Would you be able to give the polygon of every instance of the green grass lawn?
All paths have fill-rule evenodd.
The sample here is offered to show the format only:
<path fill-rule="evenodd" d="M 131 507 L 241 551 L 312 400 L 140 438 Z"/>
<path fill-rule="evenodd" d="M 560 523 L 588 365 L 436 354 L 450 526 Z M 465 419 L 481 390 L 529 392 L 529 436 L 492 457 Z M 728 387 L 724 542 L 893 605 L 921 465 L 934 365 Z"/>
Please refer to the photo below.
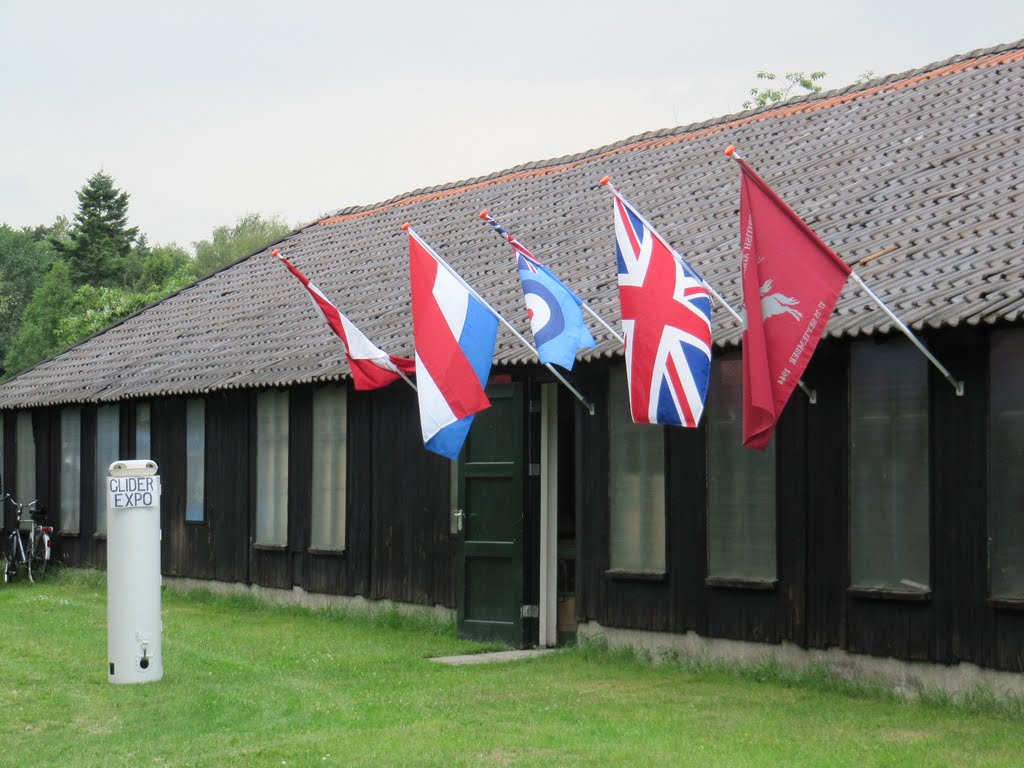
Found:
<path fill-rule="evenodd" d="M 102 574 L 67 570 L 33 586 L 22 582 L 0 587 L 0 766 L 300 766 L 481 765 L 630 766 L 1019 766 L 1024 764 L 1024 716 L 1020 708 L 977 698 L 966 706 L 931 698 L 908 703 L 877 689 L 849 685 L 821 673 L 792 675 L 769 663 L 739 671 L 685 663 L 650 664 L 632 654 L 591 645 L 521 662 L 454 667 L 428 662 L 427 657 L 485 650 L 483 646 L 456 641 L 452 625 L 429 618 L 383 613 L 375 617 L 265 605 L 248 598 L 164 591 L 163 681 L 141 685 L 112 685 L 106 675 L 106 590 Z"/>

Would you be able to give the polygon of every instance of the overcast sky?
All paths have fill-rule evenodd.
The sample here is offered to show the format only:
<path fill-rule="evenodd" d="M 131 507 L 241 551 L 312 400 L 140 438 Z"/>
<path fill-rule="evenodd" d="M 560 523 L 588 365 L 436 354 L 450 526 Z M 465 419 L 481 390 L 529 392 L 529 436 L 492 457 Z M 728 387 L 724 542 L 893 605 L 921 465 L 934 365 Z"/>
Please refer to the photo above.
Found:
<path fill-rule="evenodd" d="M 77 211 L 76 191 L 100 168 L 132 195 L 128 218 L 154 243 L 187 246 L 249 212 L 276 215 L 297 226 L 347 206 L 375 203 L 415 189 L 487 174 L 522 163 L 583 151 L 651 130 L 692 123 L 739 111 L 759 71 L 825 70 L 827 88 L 847 85 L 868 69 L 882 76 L 1024 37 L 1024 0 L 862 0 L 851 2 L 778 0 L 705 2 L 510 0 L 498 4 L 457 0 L 356 2 L 232 0 L 0 0 L 0 222 L 18 227 L 48 223 Z"/>

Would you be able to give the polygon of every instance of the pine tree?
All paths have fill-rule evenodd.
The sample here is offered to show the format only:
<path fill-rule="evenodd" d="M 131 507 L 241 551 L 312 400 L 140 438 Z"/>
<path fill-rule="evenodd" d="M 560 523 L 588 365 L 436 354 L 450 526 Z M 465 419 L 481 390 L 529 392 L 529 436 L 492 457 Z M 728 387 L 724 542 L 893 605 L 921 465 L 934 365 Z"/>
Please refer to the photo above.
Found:
<path fill-rule="evenodd" d="M 127 214 L 129 194 L 116 188 L 112 177 L 101 171 L 90 177 L 78 193 L 79 209 L 75 215 L 69 243 L 54 242 L 55 246 L 69 265 L 73 285 L 87 284 L 98 286 L 119 284 L 121 273 L 127 265 L 138 228 L 128 226 Z"/>

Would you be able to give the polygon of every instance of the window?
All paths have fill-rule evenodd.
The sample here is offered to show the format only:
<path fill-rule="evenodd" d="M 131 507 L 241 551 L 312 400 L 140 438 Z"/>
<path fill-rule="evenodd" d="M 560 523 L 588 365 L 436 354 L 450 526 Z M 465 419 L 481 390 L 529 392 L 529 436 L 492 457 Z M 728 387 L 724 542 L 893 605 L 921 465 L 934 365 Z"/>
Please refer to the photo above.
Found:
<path fill-rule="evenodd" d="M 17 414 L 16 425 L 16 461 L 15 484 L 11 491 L 21 503 L 27 503 L 36 499 L 36 455 L 31 412 L 23 411 Z"/>
<path fill-rule="evenodd" d="M 77 408 L 66 408 L 61 411 L 61 438 L 60 493 L 60 523 L 64 533 L 77 533 L 80 529 L 81 491 L 81 410 Z"/>
<path fill-rule="evenodd" d="M 775 443 L 771 441 L 764 451 L 751 450 L 742 445 L 743 400 L 742 396 L 743 378 L 742 361 L 738 356 L 714 360 L 707 410 L 705 416 L 707 433 L 708 535 L 708 576 L 714 578 L 761 580 L 774 580 L 776 576 Z"/>
<path fill-rule="evenodd" d="M 287 541 L 288 467 L 288 394 L 284 392 L 266 392 L 258 395 L 257 408 L 257 499 L 256 544 L 268 546 L 285 546 Z"/>
<path fill-rule="evenodd" d="M 344 386 L 330 386 L 316 390 L 313 397 L 313 444 L 311 548 L 315 550 L 343 550 L 345 546 L 345 522 L 347 435 L 346 391 Z"/>
<path fill-rule="evenodd" d="M 96 439 L 96 533 L 105 535 L 107 530 L 107 505 L 106 482 L 111 464 L 119 459 L 120 446 L 119 439 L 120 434 L 119 405 L 99 406 L 97 410 Z"/>
<path fill-rule="evenodd" d="M 136 408 L 135 455 L 135 459 L 150 459 L 152 455 L 151 430 L 151 412 L 149 403 L 137 403 Z"/>
<path fill-rule="evenodd" d="M 666 566 L 664 464 L 664 430 L 659 426 L 634 424 L 631 418 L 625 368 L 621 365 L 613 368 L 609 376 L 608 422 L 610 449 L 610 570 L 632 573 L 663 574 Z"/>
<path fill-rule="evenodd" d="M 185 520 L 191 522 L 205 522 L 205 401 L 200 399 L 189 399 L 186 403 L 186 503 Z"/>
<path fill-rule="evenodd" d="M 908 342 L 902 340 L 881 344 L 871 342 L 857 343 L 851 346 L 850 375 L 850 492 L 851 581 L 853 586 L 923 593 L 929 591 L 929 449 L 927 368 L 925 359 Z"/>
<path fill-rule="evenodd" d="M 989 447 L 989 488 L 990 590 L 993 597 L 1024 599 L 1024 474 L 1021 470 L 1024 465 L 1024 390 L 1021 383 L 1024 372 L 1024 330 L 1015 329 L 992 332 L 990 352 Z"/>

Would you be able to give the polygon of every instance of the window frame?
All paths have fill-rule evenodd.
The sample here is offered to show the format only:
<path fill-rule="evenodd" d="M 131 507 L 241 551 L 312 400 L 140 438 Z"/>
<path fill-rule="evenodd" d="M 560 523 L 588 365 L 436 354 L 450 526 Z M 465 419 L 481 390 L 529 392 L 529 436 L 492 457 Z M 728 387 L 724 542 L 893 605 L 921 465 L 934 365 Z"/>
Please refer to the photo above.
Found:
<path fill-rule="evenodd" d="M 59 519 L 62 536 L 79 536 L 81 528 L 82 496 L 81 490 L 82 472 L 82 410 L 80 406 L 68 406 L 60 410 L 60 458 L 59 475 L 60 498 Z M 77 432 L 76 445 L 69 445 L 66 430 L 69 416 L 74 416 Z M 69 470 L 69 449 L 77 452 L 77 462 L 71 462 L 73 478 L 68 478 L 69 482 L 65 482 L 66 474 Z M 74 526 L 69 526 L 69 518 L 73 520 Z"/>
<path fill-rule="evenodd" d="M 668 451 L 666 428 L 661 425 L 634 424 L 630 414 L 629 393 L 625 363 L 609 366 L 607 379 L 608 395 L 608 417 L 606 423 L 608 438 L 608 569 L 605 574 L 614 580 L 663 581 L 668 577 L 670 559 L 669 555 L 668 488 L 666 466 Z M 652 499 L 657 501 L 660 508 L 660 524 L 656 519 L 659 509 L 648 515 L 648 519 L 654 521 L 648 528 L 650 541 L 641 542 L 641 548 L 647 549 L 646 556 L 660 557 L 660 562 L 644 563 L 640 568 L 631 563 L 618 564 L 615 559 L 616 551 L 615 534 L 619 529 L 616 525 L 616 471 L 625 466 L 624 457 L 634 453 L 614 437 L 621 430 L 640 436 L 645 432 L 651 436 L 646 448 L 660 455 L 660 481 L 655 480 Z M 630 521 L 641 519 L 632 505 L 629 510 L 619 511 Z M 640 468 L 649 468 L 652 462 L 640 460 Z M 621 419 L 617 430 L 611 419 Z M 617 452 L 617 447 L 626 452 L 620 457 Z M 656 540 L 660 533 L 660 548 Z M 660 495 L 656 486 L 660 483 Z"/>
<path fill-rule="evenodd" d="M 149 401 L 140 401 L 135 404 L 135 408 L 134 455 L 134 459 L 152 459 L 152 409 Z M 140 448 L 140 442 L 145 442 L 148 449 L 144 455 Z M 139 438 L 144 435 L 144 441 Z"/>
<path fill-rule="evenodd" d="M 776 588 L 779 578 L 779 516 L 776 441 L 772 439 L 764 451 L 756 451 L 742 446 L 743 430 L 742 358 L 738 354 L 728 353 L 713 359 L 711 384 L 704 416 L 705 439 L 706 541 L 706 586 L 712 587 L 769 590 Z M 766 498 L 770 498 L 770 522 L 760 521 L 771 534 L 770 563 L 763 573 L 742 573 L 737 569 L 723 568 L 714 573 L 713 554 L 716 550 L 712 537 L 730 522 L 736 523 L 736 528 L 743 528 L 752 521 L 736 509 L 717 508 L 715 504 L 715 473 L 722 464 L 723 451 L 736 451 L 727 464 L 741 476 L 746 476 L 754 465 L 755 471 L 770 478 L 771 489 Z M 718 416 L 723 407 L 736 414 L 716 441 L 716 423 L 726 423 Z M 752 483 L 747 483 L 741 490 L 747 491 L 743 500 L 748 507 L 753 507 L 758 500 L 752 497 Z M 733 556 L 733 560 L 744 560 L 741 553 Z M 757 468 L 770 463 L 770 469 Z M 723 476 L 722 481 L 727 484 L 730 478 Z"/>
<path fill-rule="evenodd" d="M 208 520 L 206 513 L 205 480 L 205 463 L 207 451 L 206 438 L 206 401 L 201 398 L 187 398 L 185 405 L 186 410 L 185 423 L 185 477 L 184 522 L 189 525 L 205 525 Z M 198 439 L 200 446 L 198 455 L 193 451 L 192 434 L 197 422 L 201 433 Z M 194 497 L 198 497 L 198 517 L 194 512 Z"/>
<path fill-rule="evenodd" d="M 320 387 L 314 390 L 311 400 L 313 424 L 311 433 L 310 514 L 310 542 L 308 550 L 311 554 L 335 555 L 344 553 L 347 547 L 348 436 L 348 387 L 342 383 Z M 321 479 L 336 480 L 339 474 L 341 478 L 340 489 L 334 484 L 324 492 L 336 502 L 326 513 L 328 517 L 341 517 L 331 526 L 321 519 L 325 512 L 318 506 L 323 500 L 318 492 L 318 475 Z M 332 443 L 331 453 L 333 472 L 323 468 L 318 459 L 318 448 L 326 438 L 340 434 L 340 449 Z M 329 421 L 326 414 L 318 414 L 318 408 L 335 407 L 340 415 L 340 428 L 333 433 L 317 434 Z M 328 542 L 317 542 L 318 523 L 330 528 L 334 531 L 335 538 Z M 329 406 L 325 401 L 336 396 L 340 401 Z M 334 451 L 340 451 L 339 457 Z"/>
<path fill-rule="evenodd" d="M 94 472 L 96 479 L 94 519 L 95 523 L 94 538 L 106 538 L 108 525 L 107 512 L 107 474 L 109 467 L 114 461 L 118 461 L 121 450 L 121 409 L 119 403 L 98 404 L 96 411 L 94 445 Z M 105 433 L 101 428 L 104 422 L 103 414 L 112 414 L 113 420 L 112 433 L 114 449 L 114 454 L 111 462 L 104 462 L 103 449 L 106 444 L 100 442 Z"/>
<path fill-rule="evenodd" d="M 1024 493 L 1018 498 L 1016 494 L 1007 498 L 1000 491 L 1001 487 L 996 476 L 998 469 L 997 441 L 1002 435 L 996 424 L 997 418 L 1005 411 L 996 412 L 996 407 L 1012 397 L 1011 406 L 1019 406 L 1024 411 L 1024 395 L 1019 386 L 1013 386 L 1015 369 L 1008 361 L 1021 359 L 1012 357 L 1014 350 L 1024 355 L 1024 328 L 1015 327 L 992 330 L 989 335 L 988 354 L 988 371 L 989 393 L 986 417 L 986 445 L 988 460 L 986 469 L 987 499 L 986 529 L 988 549 L 987 568 L 987 603 L 997 608 L 1024 609 L 1024 566 L 1018 578 L 1022 583 L 1018 593 L 998 588 L 994 574 L 998 564 L 1004 560 L 1015 562 L 1017 552 L 1024 550 Z M 1018 547 L 1009 549 L 1009 554 L 1003 554 L 1001 545 L 1005 546 L 1005 529 L 997 531 L 998 516 L 1012 517 L 1015 510 L 1022 520 Z M 1024 439 L 1018 433 L 1014 445 L 1010 446 L 1011 456 L 1007 462 L 1012 463 L 1013 449 L 1024 453 Z M 997 366 L 1006 366 L 1004 375 L 998 376 Z M 1004 501 L 1010 507 L 1006 511 L 999 508 Z M 1024 369 L 1024 362 L 1017 362 L 1017 369 Z M 1012 347 L 1009 354 L 1004 350 L 1004 345 Z M 1008 383 L 1005 392 L 1002 386 L 1003 382 Z"/>
<path fill-rule="evenodd" d="M 257 394 L 256 415 L 256 495 L 254 537 L 254 548 L 268 550 L 287 550 L 289 541 L 288 531 L 289 517 L 289 437 L 290 399 L 288 390 L 269 390 Z M 268 499 L 262 487 L 267 469 L 274 470 L 270 481 L 274 482 L 274 499 Z M 272 512 L 278 512 L 270 518 L 273 540 L 261 539 L 266 532 L 266 526 L 260 524 Z M 270 414 L 274 423 L 268 423 L 264 418 L 265 409 L 283 407 L 283 413 Z M 283 534 L 282 538 L 277 538 L 278 534 Z M 272 503 L 276 506 L 268 507 Z"/>
<path fill-rule="evenodd" d="M 28 410 L 18 411 L 15 421 L 15 483 L 13 487 L 13 492 L 18 502 L 26 504 L 37 499 L 38 490 L 36 481 L 37 459 L 36 452 L 35 433 L 32 412 Z M 29 446 L 27 454 L 23 452 L 23 444 L 27 441 Z M 26 493 L 26 484 L 31 490 Z"/>
<path fill-rule="evenodd" d="M 908 340 L 894 338 L 890 339 L 874 339 L 851 343 L 849 352 L 847 421 L 849 438 L 847 467 L 848 497 L 847 533 L 848 537 L 848 566 L 847 593 L 855 596 L 910 601 L 926 601 L 931 599 L 934 573 L 932 543 L 934 534 L 932 497 L 931 402 L 930 377 L 926 361 Z M 917 418 L 923 420 L 923 435 L 919 436 L 919 444 L 909 453 L 914 456 L 925 456 L 923 467 L 924 477 L 916 497 L 925 499 L 922 520 L 902 520 L 904 538 L 923 522 L 926 532 L 923 550 L 914 554 L 923 557 L 927 571 L 926 580 L 922 582 L 906 578 L 900 580 L 901 587 L 891 583 L 871 584 L 865 579 L 858 581 L 856 553 L 857 474 L 856 421 L 858 408 L 855 400 L 870 378 L 872 372 L 894 370 L 893 361 L 897 354 L 901 357 L 895 363 L 905 365 L 903 372 L 912 371 L 914 388 L 920 408 L 915 412 Z M 880 416 L 872 416 L 880 423 L 892 424 L 896 416 L 906 416 L 911 412 L 906 406 L 916 398 L 900 400 L 891 380 L 882 385 L 889 394 L 889 410 Z M 858 357 L 866 356 L 868 349 L 878 353 L 874 360 L 865 360 L 863 369 L 869 377 L 862 382 L 856 381 Z M 878 508 L 883 500 L 887 508 L 892 505 L 892 498 L 878 493 L 863 508 Z M 892 562 L 905 562 L 913 556 L 904 545 L 909 539 L 892 542 L 900 547 L 901 556 L 892 558 Z M 880 407 L 877 403 L 864 403 L 861 407 L 868 411 Z M 892 581 L 893 575 L 886 574 L 886 581 Z M 892 517 L 879 516 L 884 520 L 896 520 Z M 890 356 L 886 363 L 882 364 L 883 356 Z M 888 531 L 898 533 L 893 525 Z M 866 449 L 865 456 L 875 453 Z M 879 559 L 866 557 L 865 562 Z"/>

